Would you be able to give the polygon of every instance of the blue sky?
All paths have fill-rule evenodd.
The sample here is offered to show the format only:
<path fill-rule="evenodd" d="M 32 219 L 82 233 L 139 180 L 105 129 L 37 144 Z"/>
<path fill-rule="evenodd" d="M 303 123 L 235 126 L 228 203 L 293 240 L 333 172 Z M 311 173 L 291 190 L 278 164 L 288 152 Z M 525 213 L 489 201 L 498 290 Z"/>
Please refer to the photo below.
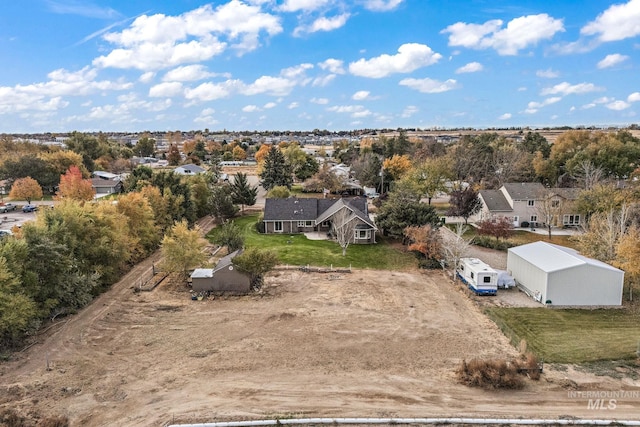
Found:
<path fill-rule="evenodd" d="M 67 131 L 218 130 L 345 130 L 367 128 L 421 128 L 541 126 L 622 125 L 640 122 L 640 0 L 617 3 L 608 1 L 398 0 L 224 0 L 207 3 L 197 0 L 25 0 L 2 3 L 0 22 L 0 133 L 63 132 Z"/>

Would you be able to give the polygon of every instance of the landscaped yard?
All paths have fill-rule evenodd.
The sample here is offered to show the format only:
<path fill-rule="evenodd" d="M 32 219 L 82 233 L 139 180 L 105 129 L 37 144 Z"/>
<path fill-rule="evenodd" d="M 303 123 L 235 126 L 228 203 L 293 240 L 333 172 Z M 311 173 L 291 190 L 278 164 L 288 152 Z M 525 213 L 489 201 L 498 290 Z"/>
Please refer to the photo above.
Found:
<path fill-rule="evenodd" d="M 417 265 L 415 256 L 411 253 L 404 252 L 402 249 L 383 240 L 373 245 L 349 245 L 346 256 L 342 256 L 342 250 L 336 242 L 325 240 L 310 240 L 301 234 L 260 234 L 255 227 L 258 216 L 252 215 L 234 219 L 235 223 L 244 230 L 245 240 L 245 246 L 268 249 L 277 253 L 281 264 L 298 265 L 308 265 L 324 267 L 345 267 L 396 270 L 404 270 Z M 216 229 L 214 229 L 206 236 L 210 239 L 215 235 Z"/>
<path fill-rule="evenodd" d="M 540 234 L 531 232 L 526 230 L 516 229 L 514 232 L 513 236 L 506 240 L 515 246 L 541 241 L 547 242 L 575 249 L 578 249 L 575 242 L 570 235 L 552 235 L 551 239 L 549 240 L 548 234 Z M 463 236 L 465 239 L 469 239 L 473 237 L 479 236 L 477 229 L 470 225 L 468 225 L 467 230 Z M 455 232 L 455 225 L 447 224 L 450 229 Z"/>
<path fill-rule="evenodd" d="M 578 309 L 506 308 L 493 307 L 486 310 L 488 314 L 511 340 L 516 347 L 522 339 L 526 340 L 528 349 L 546 362 L 567 363 L 581 363 L 608 360 L 634 359 L 640 343 L 640 312 L 636 309 L 600 309 L 596 310 Z"/>

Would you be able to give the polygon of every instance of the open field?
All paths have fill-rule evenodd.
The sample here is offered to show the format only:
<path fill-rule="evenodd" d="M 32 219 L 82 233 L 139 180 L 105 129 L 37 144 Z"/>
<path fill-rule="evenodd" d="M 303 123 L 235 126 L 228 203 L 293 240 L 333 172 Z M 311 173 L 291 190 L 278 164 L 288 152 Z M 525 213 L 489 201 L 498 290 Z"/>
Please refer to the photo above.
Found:
<path fill-rule="evenodd" d="M 515 346 L 523 339 L 527 341 L 528 348 L 545 361 L 560 363 L 580 363 L 607 360 L 636 359 L 636 351 L 640 350 L 640 311 L 634 308 L 589 310 L 584 309 L 494 308 L 485 309 L 488 314 L 512 340 Z"/>
<path fill-rule="evenodd" d="M 516 392 L 488 392 L 456 384 L 454 370 L 464 358 L 511 358 L 517 353 L 497 327 L 455 286 L 441 273 L 397 272 L 362 270 L 339 276 L 302 273 L 298 271 L 277 272 L 268 277 L 262 293 L 244 297 L 225 297 L 193 302 L 183 284 L 164 282 L 152 292 L 133 293 L 132 284 L 157 261 L 157 257 L 140 264 L 118 284 L 77 315 L 54 326 L 37 344 L 0 366 L 0 410 L 10 408 L 37 416 L 67 415 L 75 427 L 116 425 L 157 426 L 169 423 L 296 416 L 351 417 L 421 416 L 550 417 L 568 416 L 593 417 L 586 400 L 569 396 L 566 390 L 605 390 L 638 389 L 640 382 L 627 378 L 616 380 L 566 368 L 559 371 L 546 368 L 544 378 Z M 637 400 L 618 400 L 614 418 L 637 418 Z"/>
<path fill-rule="evenodd" d="M 235 223 L 244 230 L 246 246 L 271 250 L 277 253 L 281 264 L 285 264 L 298 266 L 309 264 L 316 266 L 327 267 L 331 266 L 338 267 L 369 268 L 378 269 L 401 270 L 413 267 L 418 264 L 414 255 L 403 251 L 401 245 L 384 243 L 384 239 L 379 239 L 379 243 L 375 245 L 349 245 L 346 256 L 342 256 L 342 250 L 336 242 L 325 240 L 310 240 L 302 234 L 273 234 L 267 235 L 257 232 L 255 225 L 258 215 L 251 215 L 234 219 Z M 214 235 L 216 231 L 214 228 L 209 234 Z"/>

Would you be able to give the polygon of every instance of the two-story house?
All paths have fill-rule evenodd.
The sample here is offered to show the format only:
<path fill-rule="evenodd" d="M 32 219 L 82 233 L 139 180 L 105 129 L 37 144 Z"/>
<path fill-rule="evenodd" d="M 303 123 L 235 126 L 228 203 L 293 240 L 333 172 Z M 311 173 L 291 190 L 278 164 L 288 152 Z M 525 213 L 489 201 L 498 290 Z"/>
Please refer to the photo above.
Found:
<path fill-rule="evenodd" d="M 526 226 L 545 226 L 549 223 L 553 226 L 580 226 L 583 216 L 576 211 L 574 202 L 577 198 L 579 189 L 571 188 L 547 188 L 539 183 L 505 183 L 499 190 L 480 190 L 479 195 L 483 207 L 473 220 L 479 221 L 501 217 L 505 217 L 512 221 L 515 227 Z"/>

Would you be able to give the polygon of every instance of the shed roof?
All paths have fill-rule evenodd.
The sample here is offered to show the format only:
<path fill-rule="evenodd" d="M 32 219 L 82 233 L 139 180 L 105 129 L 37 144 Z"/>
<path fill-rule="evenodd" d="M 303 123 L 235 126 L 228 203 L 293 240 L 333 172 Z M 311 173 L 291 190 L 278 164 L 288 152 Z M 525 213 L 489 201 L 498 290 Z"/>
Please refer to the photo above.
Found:
<path fill-rule="evenodd" d="M 195 268 L 191 275 L 191 278 L 209 278 L 213 277 L 213 269 L 209 268 L 197 268 L 196 270 Z"/>
<path fill-rule="evenodd" d="M 545 272 L 552 272 L 570 268 L 582 265 L 592 265 L 597 267 L 614 271 L 622 271 L 612 266 L 597 260 L 580 255 L 576 250 L 558 245 L 540 241 L 508 249 L 509 253 L 513 253 L 530 262 Z"/>
<path fill-rule="evenodd" d="M 221 258 L 216 265 L 212 272 L 213 273 L 228 266 L 232 264 L 232 261 L 234 257 L 242 253 L 242 249 L 239 249 Z"/>

